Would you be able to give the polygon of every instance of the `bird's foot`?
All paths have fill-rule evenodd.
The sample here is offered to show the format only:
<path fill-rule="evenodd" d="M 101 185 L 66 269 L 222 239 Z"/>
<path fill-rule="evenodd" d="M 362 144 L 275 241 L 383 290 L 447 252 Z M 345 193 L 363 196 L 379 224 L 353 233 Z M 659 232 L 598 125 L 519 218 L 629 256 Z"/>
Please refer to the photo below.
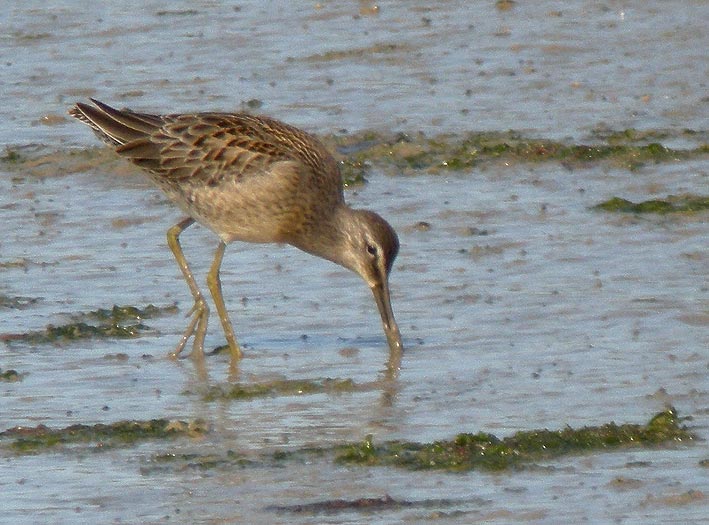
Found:
<path fill-rule="evenodd" d="M 202 296 L 196 298 L 193 306 L 185 317 L 192 317 L 188 326 L 184 332 L 175 350 L 170 353 L 170 357 L 177 358 L 185 347 L 190 337 L 194 336 L 192 358 L 204 359 L 204 341 L 206 334 L 209 312 L 209 307 Z"/>

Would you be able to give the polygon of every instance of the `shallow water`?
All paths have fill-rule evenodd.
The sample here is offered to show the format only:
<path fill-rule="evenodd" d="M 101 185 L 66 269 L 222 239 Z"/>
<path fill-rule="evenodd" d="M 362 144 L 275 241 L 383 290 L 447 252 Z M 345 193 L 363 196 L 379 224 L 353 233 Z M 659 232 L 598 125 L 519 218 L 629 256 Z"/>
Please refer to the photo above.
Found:
<path fill-rule="evenodd" d="M 636 172 L 599 165 L 570 170 L 557 164 L 485 165 L 471 172 L 402 177 L 374 170 L 367 185 L 347 192 L 351 204 L 380 211 L 398 230 L 403 245 L 391 279 L 394 307 L 407 347 L 393 400 L 377 389 L 351 393 L 208 403 L 187 392 L 204 386 L 191 362 L 165 359 L 187 323 L 180 313 L 146 321 L 155 332 L 133 340 L 88 340 L 57 347 L 6 344 L 0 348 L 0 367 L 28 374 L 18 383 L 0 383 L 0 428 L 158 418 L 205 418 L 214 430 L 201 441 L 145 444 L 99 453 L 55 453 L 17 457 L 1 451 L 0 503 L 8 522 L 273 523 L 520 523 L 701 523 L 709 512 L 706 443 L 661 450 L 629 450 L 551 461 L 548 468 L 500 474 L 415 472 L 335 465 L 323 458 L 276 467 L 201 470 L 151 470 L 153 454 L 174 451 L 257 453 L 364 439 L 431 441 L 466 431 L 508 435 L 518 430 L 644 421 L 668 404 L 674 405 L 703 440 L 709 434 L 707 215 L 628 216 L 594 212 L 588 208 L 616 194 L 634 201 L 685 193 L 707 194 L 707 160 L 648 165 Z M 6 113 L 0 143 L 56 149 L 95 144 L 85 127 L 58 118 L 75 99 L 92 96 L 142 109 L 234 109 L 251 98 L 263 100 L 262 111 L 318 132 L 375 129 L 439 132 L 516 128 L 546 137 L 588 138 L 595 129 L 707 129 L 705 2 L 647 2 L 629 9 L 620 4 L 519 3 L 509 12 L 462 2 L 384 4 L 376 15 L 366 2 L 281 7 L 267 13 L 260 3 L 242 3 L 239 10 L 214 2 L 190 3 L 195 13 L 152 1 L 140 21 L 115 7 L 66 2 L 49 11 L 31 2 L 4 12 L 0 104 Z M 189 294 L 165 243 L 165 230 L 180 217 L 144 180 L 94 170 L 52 178 L 2 172 L 0 263 L 24 260 L 26 265 L 0 267 L 0 294 L 38 299 L 26 308 L 0 308 L 0 334 L 24 332 L 67 321 L 65 315 L 120 304 L 178 304 L 183 314 L 190 308 Z M 371 294 L 355 275 L 287 247 L 234 244 L 226 252 L 222 274 L 224 293 L 240 341 L 246 348 L 241 380 L 340 377 L 366 383 L 382 377 L 388 355 Z M 333 499 L 379 498 L 386 494 L 422 505 L 371 513 L 292 514 L 272 508 Z M 206 273 L 216 240 L 201 228 L 186 231 L 182 244 L 198 275 Z M 227 381 L 226 357 L 208 358 L 209 384 Z M 221 329 L 214 318 L 206 341 L 211 348 L 222 343 Z"/>
<path fill-rule="evenodd" d="M 583 137 L 596 127 L 705 129 L 709 112 L 707 104 L 706 22 L 709 6 L 701 0 L 686 2 L 651 1 L 640 4 L 543 1 L 531 3 L 520 2 L 510 11 L 495 10 L 493 3 L 474 5 L 460 1 L 391 3 L 372 13 L 370 2 L 334 2 L 310 4 L 243 2 L 236 6 L 221 2 L 191 2 L 188 9 L 157 0 L 146 3 L 107 3 L 55 1 L 50 11 L 40 2 L 25 2 L 3 11 L 0 103 L 6 124 L 0 132 L 0 141 L 23 145 L 29 143 L 88 142 L 86 130 L 61 120 L 70 102 L 90 96 L 133 107 L 152 110 L 228 110 L 254 98 L 263 102 L 262 111 L 316 131 L 370 128 L 457 132 L 470 129 L 531 130 L 548 137 Z"/>

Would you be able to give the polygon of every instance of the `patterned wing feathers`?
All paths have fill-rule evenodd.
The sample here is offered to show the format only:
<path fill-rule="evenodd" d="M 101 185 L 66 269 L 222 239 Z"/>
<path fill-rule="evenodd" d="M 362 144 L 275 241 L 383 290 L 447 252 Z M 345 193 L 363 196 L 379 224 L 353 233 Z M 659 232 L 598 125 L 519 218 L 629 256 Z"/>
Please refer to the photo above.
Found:
<path fill-rule="evenodd" d="M 101 139 L 116 147 L 116 152 L 159 177 L 175 180 L 194 178 L 212 186 L 227 177 L 237 180 L 254 174 L 267 172 L 274 163 L 289 160 L 302 162 L 316 171 L 333 172 L 338 176 L 332 157 L 307 133 L 272 119 L 241 114 L 203 113 L 171 115 L 155 115 L 116 109 L 93 99 L 94 106 L 78 103 L 70 110 L 70 114 L 90 126 Z"/>

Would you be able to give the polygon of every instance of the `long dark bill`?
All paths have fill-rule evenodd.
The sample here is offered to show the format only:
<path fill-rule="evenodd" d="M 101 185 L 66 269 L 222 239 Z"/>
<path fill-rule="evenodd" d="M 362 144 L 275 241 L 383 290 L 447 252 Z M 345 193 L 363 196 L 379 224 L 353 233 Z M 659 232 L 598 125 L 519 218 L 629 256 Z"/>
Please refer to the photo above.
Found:
<path fill-rule="evenodd" d="M 381 316 L 384 330 L 391 351 L 398 353 L 402 352 L 403 346 L 399 329 L 395 320 L 391 304 L 388 282 L 385 279 L 383 283 L 371 287 L 375 300 Z"/>

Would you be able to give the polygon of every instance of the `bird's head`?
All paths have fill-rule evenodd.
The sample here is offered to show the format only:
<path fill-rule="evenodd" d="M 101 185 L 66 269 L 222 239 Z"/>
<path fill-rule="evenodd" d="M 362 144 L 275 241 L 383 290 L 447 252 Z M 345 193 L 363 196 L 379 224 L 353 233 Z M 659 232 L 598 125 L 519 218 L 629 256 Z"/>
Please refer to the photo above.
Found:
<path fill-rule="evenodd" d="M 385 220 L 375 213 L 367 210 L 351 210 L 345 229 L 343 241 L 347 247 L 341 252 L 342 260 L 337 262 L 359 274 L 372 290 L 382 321 L 387 340 L 392 351 L 402 351 L 402 345 L 400 333 L 394 317 L 391 305 L 389 286 L 389 275 L 399 249 L 399 241 L 396 232 Z"/>

